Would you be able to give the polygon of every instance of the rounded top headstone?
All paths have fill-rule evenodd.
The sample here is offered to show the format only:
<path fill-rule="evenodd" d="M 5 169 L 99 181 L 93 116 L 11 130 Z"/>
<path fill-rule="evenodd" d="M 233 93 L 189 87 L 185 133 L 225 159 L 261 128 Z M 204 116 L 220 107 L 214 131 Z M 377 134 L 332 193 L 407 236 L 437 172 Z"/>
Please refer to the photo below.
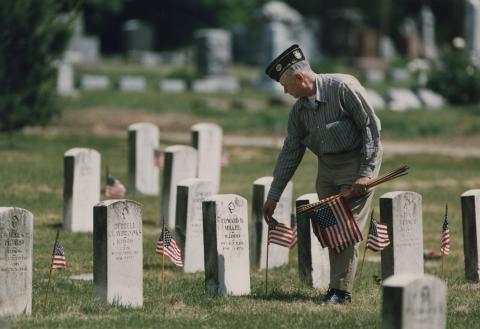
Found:
<path fill-rule="evenodd" d="M 76 156 L 83 153 L 92 153 L 99 156 L 100 154 L 97 150 L 89 148 L 85 148 L 77 147 L 67 150 L 64 154 L 64 156 Z"/>
<path fill-rule="evenodd" d="M 173 145 L 166 148 L 165 147 L 165 152 L 168 153 L 172 153 L 190 151 L 196 151 L 192 146 L 182 145 Z"/>
<path fill-rule="evenodd" d="M 273 177 L 271 176 L 267 176 L 259 178 L 258 179 L 254 181 L 254 185 L 268 185 L 272 183 L 273 179 Z"/>
<path fill-rule="evenodd" d="M 462 197 L 467 196 L 473 196 L 480 195 L 480 189 L 471 189 L 466 191 L 461 195 Z"/>
<path fill-rule="evenodd" d="M 155 124 L 148 122 L 137 122 L 139 123 L 134 123 L 128 126 L 128 130 L 132 130 L 147 129 L 158 129 L 158 128 Z"/>
<path fill-rule="evenodd" d="M 260 16 L 269 20 L 274 21 L 282 21 L 288 23 L 297 23 L 301 21 L 302 17 L 300 13 L 285 3 L 281 1 L 270 1 L 261 8 L 260 12 Z"/>
<path fill-rule="evenodd" d="M 382 195 L 380 198 L 386 198 L 393 199 L 402 196 L 410 195 L 410 196 L 421 199 L 421 195 L 419 193 L 408 191 L 391 191 L 393 192 L 388 192 Z"/>
<path fill-rule="evenodd" d="M 181 186 L 183 186 L 190 187 L 197 184 L 202 184 L 213 185 L 213 183 L 211 180 L 196 178 L 189 178 L 182 180 L 176 185 Z"/>
<path fill-rule="evenodd" d="M 94 206 L 97 207 L 108 207 L 114 204 L 119 203 L 127 203 L 134 204 L 140 207 L 142 207 L 142 204 L 136 201 L 131 200 L 127 199 L 108 199 L 110 200 L 105 200 L 101 201 Z"/>
<path fill-rule="evenodd" d="M 198 124 L 194 124 L 191 128 L 192 131 L 211 130 L 220 130 L 221 132 L 222 128 L 218 125 L 213 123 L 196 123 Z"/>

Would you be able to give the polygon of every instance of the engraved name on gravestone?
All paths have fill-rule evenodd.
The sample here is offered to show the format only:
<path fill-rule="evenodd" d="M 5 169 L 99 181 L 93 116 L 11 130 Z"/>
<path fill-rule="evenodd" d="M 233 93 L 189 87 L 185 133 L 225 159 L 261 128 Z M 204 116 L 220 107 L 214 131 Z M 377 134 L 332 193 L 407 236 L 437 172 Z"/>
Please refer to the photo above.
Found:
<path fill-rule="evenodd" d="M 101 158 L 99 152 L 93 149 L 85 148 L 74 148 L 67 151 L 64 155 L 64 229 L 75 232 L 89 232 L 93 231 L 93 206 L 100 201 L 100 178 Z"/>
<path fill-rule="evenodd" d="M 254 183 L 253 188 L 253 200 L 252 209 L 253 231 L 252 254 L 251 256 L 252 264 L 258 265 L 260 269 L 266 268 L 266 264 L 268 231 L 268 225 L 264 219 L 262 210 L 274 177 L 268 176 L 257 179 Z M 293 183 L 289 182 L 285 188 L 275 209 L 273 216 L 277 221 L 290 227 L 291 222 L 292 204 L 292 199 Z M 285 247 L 272 243 L 269 247 L 269 268 L 279 267 L 288 263 L 289 249 Z"/>
<path fill-rule="evenodd" d="M 431 275 L 403 273 L 388 278 L 383 284 L 383 300 L 382 323 L 382 329 L 446 329 L 447 299 L 447 288 L 445 282 Z"/>
<path fill-rule="evenodd" d="M 0 207 L 0 311 L 0 316 L 24 314 L 31 315 L 32 301 L 32 260 L 33 238 L 33 215 L 28 211 L 20 208 L 10 207 Z"/>
<path fill-rule="evenodd" d="M 136 202 L 128 200 L 106 200 L 97 204 L 94 209 L 93 257 L 94 293 L 96 297 L 109 303 L 129 307 L 142 307 L 143 303 L 143 240 L 142 217 L 142 205 Z"/>
<path fill-rule="evenodd" d="M 380 201 L 380 218 L 386 223 L 389 228 L 389 238 L 392 243 L 381 252 L 382 274 L 382 278 L 384 279 L 392 275 L 402 273 L 410 273 L 423 274 L 424 270 L 423 251 L 422 198 L 420 194 L 406 191 L 397 191 L 387 193 L 381 196 Z"/>
<path fill-rule="evenodd" d="M 162 184 L 161 209 L 161 214 L 160 225 L 162 225 L 162 218 L 165 218 L 166 224 L 173 229 L 175 226 L 176 198 L 177 188 L 177 184 L 181 181 L 188 178 L 195 178 L 197 169 L 197 152 L 192 146 L 178 145 L 175 145 L 165 148 L 165 161 Z"/>
<path fill-rule="evenodd" d="M 464 192 L 461 196 L 462 216 L 464 253 L 465 273 L 465 279 L 469 282 L 480 282 L 480 255 L 479 250 L 480 244 L 479 240 L 480 236 L 480 189 L 474 189 Z"/>
<path fill-rule="evenodd" d="M 204 255 L 205 259 L 205 288 L 207 293 L 215 295 L 245 295 L 250 293 L 250 275 L 248 231 L 248 218 L 247 213 L 248 209 L 247 200 L 240 196 L 232 194 L 224 194 L 220 195 L 215 195 L 203 202 Z"/>
<path fill-rule="evenodd" d="M 301 282 L 316 289 L 323 289 L 328 288 L 330 281 L 330 264 L 328 248 L 323 248 L 313 232 L 310 218 L 306 218 L 301 215 L 297 215 L 298 254 L 299 277 Z M 316 202 L 318 201 L 318 195 L 315 193 L 311 193 L 300 196 L 296 200 L 296 207 Z"/>
<path fill-rule="evenodd" d="M 185 272 L 189 272 L 204 271 L 203 225 L 202 202 L 214 194 L 214 189 L 212 181 L 195 178 L 183 180 L 178 184 L 177 193 L 176 216 L 176 232 L 183 254 L 184 266 L 183 268 Z"/>
<path fill-rule="evenodd" d="M 191 126 L 192 138 L 192 145 L 197 150 L 198 158 L 198 164 L 196 177 L 212 181 L 214 188 L 214 192 L 216 195 L 219 191 L 221 171 L 221 163 L 223 144 L 223 131 L 221 127 L 212 123 L 199 123 Z"/>
<path fill-rule="evenodd" d="M 146 195 L 159 195 L 159 168 L 155 165 L 154 152 L 159 149 L 159 143 L 160 133 L 158 127 L 151 123 L 134 123 L 128 127 L 128 191 Z"/>

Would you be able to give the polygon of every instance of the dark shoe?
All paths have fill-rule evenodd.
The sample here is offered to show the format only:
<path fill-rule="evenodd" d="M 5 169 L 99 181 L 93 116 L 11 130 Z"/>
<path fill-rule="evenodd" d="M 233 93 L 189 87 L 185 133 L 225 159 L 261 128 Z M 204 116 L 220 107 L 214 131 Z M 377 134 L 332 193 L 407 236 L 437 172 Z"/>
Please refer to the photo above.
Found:
<path fill-rule="evenodd" d="M 345 291 L 340 290 L 331 288 L 332 289 L 329 289 L 323 300 L 322 304 L 327 305 L 333 305 L 349 303 L 351 302 L 351 294 Z"/>

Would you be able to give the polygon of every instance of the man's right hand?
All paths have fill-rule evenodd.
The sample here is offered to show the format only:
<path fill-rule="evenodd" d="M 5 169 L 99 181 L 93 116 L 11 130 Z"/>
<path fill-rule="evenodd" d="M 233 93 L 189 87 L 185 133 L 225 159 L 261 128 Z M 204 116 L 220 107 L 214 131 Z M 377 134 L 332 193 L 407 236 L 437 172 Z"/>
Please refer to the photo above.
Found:
<path fill-rule="evenodd" d="M 263 216 L 268 225 L 269 224 L 272 217 L 277 204 L 277 202 L 273 200 L 269 199 L 267 199 L 264 204 L 263 209 Z"/>

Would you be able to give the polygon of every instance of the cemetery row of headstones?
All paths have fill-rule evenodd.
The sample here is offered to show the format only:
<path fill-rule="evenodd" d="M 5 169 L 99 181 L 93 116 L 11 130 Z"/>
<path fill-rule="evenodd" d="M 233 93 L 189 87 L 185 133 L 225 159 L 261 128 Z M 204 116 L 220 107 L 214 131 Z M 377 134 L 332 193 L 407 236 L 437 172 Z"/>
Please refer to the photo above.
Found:
<path fill-rule="evenodd" d="M 433 276 L 423 274 L 422 200 L 419 194 L 412 192 L 391 192 L 380 196 L 380 217 L 390 228 L 388 232 L 391 244 L 382 251 L 383 303 L 382 328 L 446 328 L 446 284 Z M 213 195 L 212 185 L 208 180 L 192 179 L 179 186 L 179 203 L 184 202 L 187 222 L 178 226 L 184 237 L 184 252 L 195 248 L 204 250 L 205 292 L 216 295 L 244 295 L 250 293 L 250 273 L 247 202 L 243 197 L 231 194 Z M 142 206 L 135 201 L 125 200 L 106 200 L 95 205 L 94 210 L 93 260 L 94 264 L 94 296 L 110 303 L 140 308 L 143 304 L 143 239 Z M 29 211 L 18 208 L 0 208 L 0 278 L 5 284 L 0 287 L 0 315 L 31 314 L 33 234 L 33 216 Z M 477 232 L 479 226 L 480 190 L 470 190 L 461 195 L 464 232 L 465 258 L 465 276 L 467 281 L 479 283 Z M 315 262 L 326 261 L 321 267 L 328 266 L 328 257 L 314 257 L 319 248 L 317 244 L 312 244 L 311 226 L 299 220 L 299 275 L 301 280 L 317 288 L 315 281 Z M 254 182 L 254 200 L 262 200 L 271 178 L 262 178 Z M 297 198 L 296 206 L 318 201 L 315 194 L 308 194 Z M 203 234 L 203 243 L 194 239 L 199 232 Z M 202 203 L 202 220 L 198 219 Z M 327 273 L 324 268 L 316 273 Z M 279 218 L 284 210 L 279 210 Z M 195 270 L 201 270 L 201 264 Z M 261 232 L 256 239 L 261 239 Z M 196 257 L 201 257 L 197 250 Z"/>
<path fill-rule="evenodd" d="M 166 218 L 168 226 L 175 227 L 176 189 L 179 182 L 184 179 L 191 178 L 209 179 L 212 183 L 214 194 L 218 193 L 220 182 L 223 130 L 218 126 L 210 123 L 199 123 L 191 127 L 193 146 L 179 145 L 167 147 L 164 152 L 165 156 L 164 175 L 162 182 L 161 211 L 161 217 Z M 67 151 L 64 155 L 64 228 L 73 231 L 93 231 L 93 223 L 91 207 L 100 201 L 101 156 L 98 151 L 86 148 L 74 148 Z M 159 128 L 150 123 L 136 123 L 129 126 L 128 131 L 128 190 L 129 194 L 159 195 L 160 186 L 159 177 Z"/>

